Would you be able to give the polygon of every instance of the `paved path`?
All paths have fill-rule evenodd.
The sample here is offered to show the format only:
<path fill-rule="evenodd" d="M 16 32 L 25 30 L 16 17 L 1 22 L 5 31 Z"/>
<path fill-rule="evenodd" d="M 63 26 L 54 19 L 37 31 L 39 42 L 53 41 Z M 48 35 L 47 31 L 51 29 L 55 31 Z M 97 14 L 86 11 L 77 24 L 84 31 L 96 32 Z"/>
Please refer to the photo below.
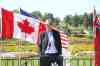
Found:
<path fill-rule="evenodd" d="M 16 57 L 16 53 L 14 52 L 0 52 L 0 57 Z"/>

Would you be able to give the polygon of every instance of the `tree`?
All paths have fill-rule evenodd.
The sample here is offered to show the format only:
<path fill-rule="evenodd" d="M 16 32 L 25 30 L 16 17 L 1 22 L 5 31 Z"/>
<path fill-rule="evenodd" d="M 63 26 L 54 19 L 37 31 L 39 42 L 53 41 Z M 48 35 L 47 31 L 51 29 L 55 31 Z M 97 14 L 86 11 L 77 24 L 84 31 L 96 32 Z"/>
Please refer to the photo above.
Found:
<path fill-rule="evenodd" d="M 93 17 L 93 14 L 89 14 L 88 17 L 88 23 L 89 27 L 92 27 L 93 23 L 93 19 L 92 21 Z"/>
<path fill-rule="evenodd" d="M 70 24 L 71 26 L 71 15 L 68 15 L 64 17 L 64 21 L 66 24 Z"/>
<path fill-rule="evenodd" d="M 42 18 L 42 15 L 40 11 L 34 11 L 30 14 L 32 14 L 32 16 L 36 16 L 37 17 Z"/>
<path fill-rule="evenodd" d="M 83 20 L 84 30 L 87 30 L 88 28 L 88 20 L 89 22 L 88 18 L 88 14 L 85 12 L 83 16 Z"/>
<path fill-rule="evenodd" d="M 71 27 L 72 23 L 72 15 L 68 15 L 64 17 L 63 21 L 65 25 L 65 27 L 63 28 L 68 29 L 68 25 L 70 25 Z"/>
<path fill-rule="evenodd" d="M 45 21 L 47 18 L 49 20 L 50 24 L 53 24 L 54 22 L 54 17 L 52 13 L 45 13 L 42 19 Z"/>
<path fill-rule="evenodd" d="M 16 8 L 14 11 L 15 13 L 19 13 L 19 12 Z"/>
<path fill-rule="evenodd" d="M 73 15 L 73 25 L 74 27 L 78 27 L 80 24 L 80 18 L 76 13 L 74 17 Z"/>
<path fill-rule="evenodd" d="M 59 17 L 55 17 L 57 18 L 54 18 L 54 21 L 55 25 L 59 25 L 59 21 L 60 23 L 61 21 Z"/>
<path fill-rule="evenodd" d="M 84 13 L 83 17 L 84 15 L 84 22 L 83 20 L 84 27 L 86 30 L 91 29 L 92 30 L 93 25 L 92 27 L 93 23 L 92 24 L 93 14 L 91 12 L 90 14 Z"/>
<path fill-rule="evenodd" d="M 44 22 L 47 18 L 48 20 L 48 13 L 44 13 L 43 17 L 42 15 L 42 19 Z"/>

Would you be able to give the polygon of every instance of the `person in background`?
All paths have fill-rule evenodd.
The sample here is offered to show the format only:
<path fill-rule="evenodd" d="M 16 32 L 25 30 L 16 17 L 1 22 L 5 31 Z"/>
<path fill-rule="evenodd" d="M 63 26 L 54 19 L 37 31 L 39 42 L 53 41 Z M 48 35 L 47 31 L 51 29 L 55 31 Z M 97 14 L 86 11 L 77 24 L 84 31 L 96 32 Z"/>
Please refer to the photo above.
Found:
<path fill-rule="evenodd" d="M 52 64 L 55 64 L 59 66 L 63 66 L 63 57 L 61 56 L 62 54 L 62 45 L 61 44 L 60 33 L 56 30 L 51 27 L 52 26 L 46 25 L 46 32 L 42 32 L 40 35 L 39 42 L 40 56 L 41 54 L 40 59 L 40 66 L 52 66 Z"/>

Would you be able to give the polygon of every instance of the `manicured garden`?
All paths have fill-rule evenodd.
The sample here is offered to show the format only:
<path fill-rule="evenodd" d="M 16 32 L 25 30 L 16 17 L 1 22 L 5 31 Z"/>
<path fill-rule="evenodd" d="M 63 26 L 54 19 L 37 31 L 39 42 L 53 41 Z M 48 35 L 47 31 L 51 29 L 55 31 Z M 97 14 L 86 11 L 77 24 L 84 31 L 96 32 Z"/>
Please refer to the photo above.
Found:
<path fill-rule="evenodd" d="M 32 59 L 28 58 L 23 59 L 23 58 L 19 60 L 19 58 L 15 59 L 17 58 L 5 58 L 5 61 L 3 57 L 2 59 L 1 57 L 0 62 L 1 65 L 0 66 L 14 66 L 12 65 L 16 66 L 20 65 L 19 66 L 23 65 L 22 66 L 28 65 L 26 66 L 31 66 L 36 65 L 34 66 L 39 66 L 39 59 L 38 61 L 39 57 L 36 61 L 36 57 L 35 59 L 35 61 L 33 57 L 35 55 L 34 52 L 37 53 L 38 53 L 38 49 L 39 50 L 37 45 L 21 41 L 13 39 L 12 40 L 8 40 L 4 41 L 6 40 L 0 42 L 0 50 L 1 50 L 5 52 L 7 51 L 8 52 L 15 52 L 24 53 L 22 52 L 26 53 L 27 54 L 19 54 L 23 56 L 28 55 L 29 55 L 31 52 L 33 56 L 31 58 Z M 94 66 L 94 56 L 90 56 L 86 55 L 82 54 L 84 55 L 78 55 L 82 52 L 87 51 L 94 51 L 94 44 L 92 44 L 92 39 L 88 39 L 87 37 L 80 37 L 82 38 L 78 37 L 72 37 L 74 36 L 70 37 L 69 38 L 71 42 L 68 47 L 69 48 L 65 47 L 71 51 L 72 58 L 68 59 L 70 58 L 66 59 L 66 63 L 69 63 L 70 61 L 71 66 Z M 30 52 L 28 53 L 25 52 Z"/>

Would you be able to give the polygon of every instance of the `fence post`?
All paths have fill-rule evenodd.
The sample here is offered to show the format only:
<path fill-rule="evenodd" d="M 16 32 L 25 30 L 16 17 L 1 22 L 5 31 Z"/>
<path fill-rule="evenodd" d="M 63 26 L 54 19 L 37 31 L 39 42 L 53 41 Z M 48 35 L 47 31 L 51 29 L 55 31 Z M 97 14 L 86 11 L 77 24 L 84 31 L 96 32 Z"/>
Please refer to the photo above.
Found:
<path fill-rule="evenodd" d="M 77 60 L 77 66 L 79 66 L 79 58 L 75 59 Z"/>
<path fill-rule="evenodd" d="M 27 66 L 27 60 L 25 63 L 25 66 Z"/>

